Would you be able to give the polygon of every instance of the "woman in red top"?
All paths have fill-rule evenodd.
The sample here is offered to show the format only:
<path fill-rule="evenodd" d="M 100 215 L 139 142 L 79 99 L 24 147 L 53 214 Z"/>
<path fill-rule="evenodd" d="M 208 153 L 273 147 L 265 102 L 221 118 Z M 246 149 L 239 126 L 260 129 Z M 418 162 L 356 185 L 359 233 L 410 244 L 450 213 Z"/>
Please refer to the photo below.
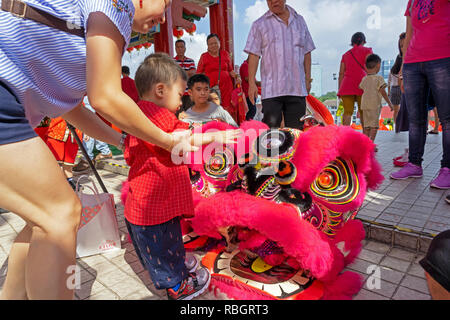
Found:
<path fill-rule="evenodd" d="M 404 93 L 409 122 L 409 162 L 400 170 L 391 174 L 391 178 L 401 180 L 411 178 L 419 178 L 423 176 L 422 164 L 424 155 L 428 124 L 427 99 L 430 88 L 442 126 L 442 147 L 443 151 L 441 163 L 441 168 L 437 177 L 431 181 L 430 186 L 439 189 L 450 189 L 450 57 L 450 0 L 425 0 L 421 1 L 409 0 L 405 13 L 407 23 L 402 74 L 404 82 Z"/>
<path fill-rule="evenodd" d="M 365 35 L 361 32 L 357 32 L 352 36 L 351 43 L 353 47 L 342 56 L 339 75 L 339 87 L 338 96 L 342 99 L 344 108 L 343 125 L 350 125 L 352 116 L 354 111 L 354 105 L 356 101 L 358 104 L 358 110 L 360 114 L 361 123 L 363 126 L 363 115 L 360 108 L 361 104 L 361 99 L 363 92 L 359 87 L 359 84 L 366 74 L 365 63 L 367 56 L 373 53 L 371 48 L 363 47 L 366 43 Z"/>
<path fill-rule="evenodd" d="M 233 65 L 230 57 L 227 51 L 220 49 L 220 41 L 218 35 L 214 34 L 210 34 L 207 38 L 208 51 L 202 54 L 198 64 L 197 73 L 202 73 L 209 77 L 211 88 L 219 84 L 222 102 L 222 107 L 229 112 L 232 111 L 231 96 L 233 89 L 233 85 L 232 78 L 236 79 L 237 82 L 240 83 L 240 76 L 234 72 Z M 221 66 L 220 71 L 220 82 L 219 79 L 219 57 Z"/>

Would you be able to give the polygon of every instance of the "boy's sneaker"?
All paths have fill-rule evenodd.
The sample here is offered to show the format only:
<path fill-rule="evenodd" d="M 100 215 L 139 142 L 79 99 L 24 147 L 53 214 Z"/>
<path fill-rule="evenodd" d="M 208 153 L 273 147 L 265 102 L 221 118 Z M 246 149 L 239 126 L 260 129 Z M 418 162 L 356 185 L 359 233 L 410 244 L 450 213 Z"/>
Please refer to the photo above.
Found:
<path fill-rule="evenodd" d="M 435 188 L 442 189 L 450 189 L 450 168 L 444 167 L 445 168 L 441 168 L 439 173 L 438 177 L 431 182 L 430 186 Z"/>
<path fill-rule="evenodd" d="M 392 179 L 399 180 L 403 180 L 409 178 L 419 178 L 423 176 L 423 170 L 421 166 L 418 166 L 408 162 L 403 168 L 396 172 L 391 174 L 390 176 Z"/>
<path fill-rule="evenodd" d="M 206 268 L 200 268 L 194 273 L 190 273 L 188 277 L 182 281 L 177 291 L 171 289 L 167 289 L 168 300 L 190 300 L 198 296 L 204 292 L 208 287 L 210 282 L 211 276 L 209 272 Z"/>
<path fill-rule="evenodd" d="M 195 255 L 191 254 L 186 254 L 185 265 L 187 269 L 189 272 L 190 273 L 195 271 L 199 265 L 199 261 Z"/>
<path fill-rule="evenodd" d="M 448 204 L 450 204 L 450 194 L 448 195 L 447 195 L 445 199 Z"/>

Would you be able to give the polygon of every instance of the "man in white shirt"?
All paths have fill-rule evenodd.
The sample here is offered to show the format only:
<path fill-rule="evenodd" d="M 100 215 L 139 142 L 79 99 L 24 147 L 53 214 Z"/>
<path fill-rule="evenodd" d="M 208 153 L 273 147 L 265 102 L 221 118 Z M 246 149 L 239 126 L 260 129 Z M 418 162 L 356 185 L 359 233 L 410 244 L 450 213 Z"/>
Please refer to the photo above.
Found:
<path fill-rule="evenodd" d="M 271 127 L 280 127 L 283 115 L 286 127 L 302 129 L 303 125 L 299 120 L 306 113 L 306 97 L 309 93 L 311 88 L 311 51 L 315 49 L 315 46 L 304 19 L 292 8 L 286 4 L 286 0 L 267 0 L 269 10 L 252 25 L 244 51 L 249 54 L 249 97 L 253 104 L 257 96 L 256 75 L 260 57 L 261 59 L 261 78 L 262 90 L 261 94 L 264 117 L 262 121 Z"/>

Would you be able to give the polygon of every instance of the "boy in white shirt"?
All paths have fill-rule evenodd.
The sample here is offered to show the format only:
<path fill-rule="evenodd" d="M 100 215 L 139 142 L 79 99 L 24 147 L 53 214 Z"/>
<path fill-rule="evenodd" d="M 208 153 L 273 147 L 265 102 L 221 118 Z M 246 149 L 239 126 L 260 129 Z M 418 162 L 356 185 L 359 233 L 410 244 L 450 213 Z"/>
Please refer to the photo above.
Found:
<path fill-rule="evenodd" d="M 364 92 L 362 96 L 361 108 L 364 114 L 364 124 L 363 133 L 369 137 L 374 142 L 379 126 L 379 121 L 382 105 L 382 99 L 383 97 L 388 104 L 392 111 L 393 109 L 392 104 L 386 92 L 386 88 L 387 86 L 382 76 L 378 75 L 381 65 L 381 58 L 375 54 L 367 56 L 366 62 L 366 66 L 368 74 L 362 80 L 359 86 Z"/>

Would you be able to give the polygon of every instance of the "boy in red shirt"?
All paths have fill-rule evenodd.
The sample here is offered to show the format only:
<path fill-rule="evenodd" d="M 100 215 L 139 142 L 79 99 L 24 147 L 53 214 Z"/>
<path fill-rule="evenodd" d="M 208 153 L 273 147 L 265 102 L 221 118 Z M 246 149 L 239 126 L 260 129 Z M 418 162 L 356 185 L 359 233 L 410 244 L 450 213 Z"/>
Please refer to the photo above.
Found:
<path fill-rule="evenodd" d="M 184 215 L 192 216 L 194 211 L 191 185 L 187 166 L 174 164 L 170 152 L 132 136 L 127 136 L 124 155 L 129 167 L 129 190 L 125 205 L 125 215 L 127 227 L 134 246 L 143 266 L 147 268 L 154 284 L 157 289 L 166 289 L 170 300 L 192 299 L 207 289 L 210 279 L 210 275 L 206 268 L 200 268 L 194 273 L 189 273 L 188 268 L 195 267 L 195 263 L 186 263 L 179 218 Z M 187 76 L 184 70 L 172 59 L 164 53 L 157 53 L 147 57 L 138 69 L 135 79 L 140 98 L 138 105 L 144 113 L 153 123 L 166 132 L 189 129 L 189 125 L 177 119 L 175 113 L 181 105 L 181 99 L 186 88 Z M 237 130 L 191 135 L 190 143 L 197 146 L 213 142 L 233 144 L 238 134 Z"/>

